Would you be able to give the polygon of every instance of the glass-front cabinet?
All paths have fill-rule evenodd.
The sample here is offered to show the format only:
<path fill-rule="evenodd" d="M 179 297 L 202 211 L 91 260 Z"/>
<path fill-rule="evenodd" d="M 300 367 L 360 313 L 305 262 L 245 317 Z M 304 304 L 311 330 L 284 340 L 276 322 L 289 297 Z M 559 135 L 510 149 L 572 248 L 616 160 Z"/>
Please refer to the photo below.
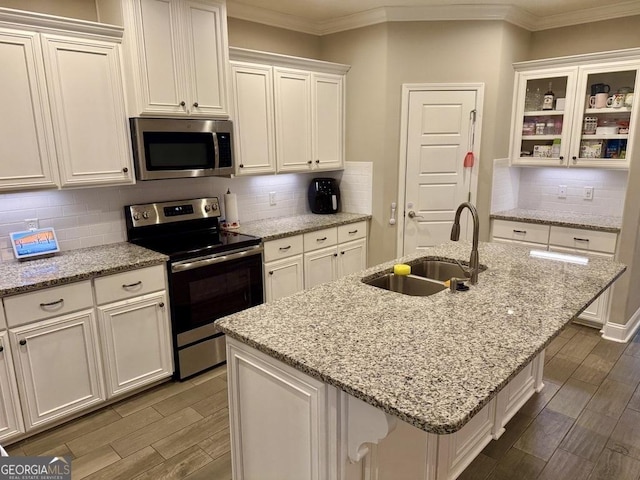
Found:
<path fill-rule="evenodd" d="M 614 52 L 594 56 L 591 62 L 587 56 L 545 61 L 538 61 L 516 64 L 516 77 L 511 142 L 511 163 L 515 165 L 543 166 L 617 168 L 628 168 L 632 153 L 634 129 L 638 119 L 637 108 L 634 104 L 634 93 L 639 87 L 640 52 L 634 51 L 638 57 L 623 61 L 603 61 Z M 564 67 L 553 66 L 563 61 L 573 64 Z"/>

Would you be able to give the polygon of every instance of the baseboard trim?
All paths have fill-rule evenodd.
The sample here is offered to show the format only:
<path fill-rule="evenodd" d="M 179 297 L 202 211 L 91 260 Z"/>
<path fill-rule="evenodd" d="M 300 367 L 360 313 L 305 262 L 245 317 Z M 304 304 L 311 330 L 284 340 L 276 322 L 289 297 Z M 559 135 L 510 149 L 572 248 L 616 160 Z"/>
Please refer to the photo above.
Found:
<path fill-rule="evenodd" d="M 611 323 L 604 324 L 602 338 L 616 342 L 625 343 L 632 339 L 640 327 L 640 309 L 638 309 L 632 316 L 626 325 L 622 325 Z"/>

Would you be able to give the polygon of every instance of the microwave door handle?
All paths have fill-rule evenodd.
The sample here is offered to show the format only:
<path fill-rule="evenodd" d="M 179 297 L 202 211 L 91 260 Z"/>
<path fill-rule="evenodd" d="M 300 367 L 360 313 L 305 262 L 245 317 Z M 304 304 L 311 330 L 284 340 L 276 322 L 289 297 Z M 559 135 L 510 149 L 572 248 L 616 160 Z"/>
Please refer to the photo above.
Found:
<path fill-rule="evenodd" d="M 219 166 L 219 161 L 220 157 L 219 152 L 219 145 L 218 141 L 217 132 L 210 132 L 212 133 L 214 148 L 214 153 L 215 157 L 214 164 L 214 169 L 218 170 Z"/>

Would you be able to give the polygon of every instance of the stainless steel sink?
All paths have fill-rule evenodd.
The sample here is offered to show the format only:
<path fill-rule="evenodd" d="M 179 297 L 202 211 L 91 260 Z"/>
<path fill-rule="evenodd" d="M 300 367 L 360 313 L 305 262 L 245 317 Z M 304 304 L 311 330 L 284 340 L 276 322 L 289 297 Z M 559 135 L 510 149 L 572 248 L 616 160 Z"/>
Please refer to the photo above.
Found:
<path fill-rule="evenodd" d="M 397 275 L 389 273 L 382 276 L 369 280 L 363 280 L 363 282 L 369 285 L 407 295 L 416 296 L 427 296 L 432 295 L 446 289 L 442 282 L 435 281 L 427 278 L 417 277 L 412 275 L 408 276 Z"/>
<path fill-rule="evenodd" d="M 411 265 L 411 274 L 414 275 L 440 281 L 446 281 L 455 277 L 458 278 L 470 278 L 470 274 L 464 270 L 456 263 L 440 260 L 433 260 L 427 259 L 415 264 Z M 480 266 L 479 268 L 480 272 L 485 270 L 487 267 Z"/>

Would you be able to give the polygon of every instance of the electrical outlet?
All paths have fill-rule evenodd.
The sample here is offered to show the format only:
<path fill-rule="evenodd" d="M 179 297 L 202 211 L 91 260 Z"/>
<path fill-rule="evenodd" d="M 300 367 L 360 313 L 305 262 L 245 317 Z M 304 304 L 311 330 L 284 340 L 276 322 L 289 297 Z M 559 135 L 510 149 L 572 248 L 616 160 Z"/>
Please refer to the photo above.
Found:
<path fill-rule="evenodd" d="M 269 201 L 271 206 L 276 205 L 276 192 L 274 191 L 270 192 L 269 193 Z"/>
<path fill-rule="evenodd" d="M 594 191 L 594 187 L 590 186 L 585 186 L 584 189 L 583 198 L 586 200 L 593 200 Z"/>
<path fill-rule="evenodd" d="M 25 219 L 25 223 L 28 230 L 34 230 L 39 228 L 39 220 L 36 218 L 33 218 L 29 219 Z"/>
<path fill-rule="evenodd" d="M 566 198 L 567 194 L 567 186 L 565 185 L 558 185 L 558 198 Z"/>

